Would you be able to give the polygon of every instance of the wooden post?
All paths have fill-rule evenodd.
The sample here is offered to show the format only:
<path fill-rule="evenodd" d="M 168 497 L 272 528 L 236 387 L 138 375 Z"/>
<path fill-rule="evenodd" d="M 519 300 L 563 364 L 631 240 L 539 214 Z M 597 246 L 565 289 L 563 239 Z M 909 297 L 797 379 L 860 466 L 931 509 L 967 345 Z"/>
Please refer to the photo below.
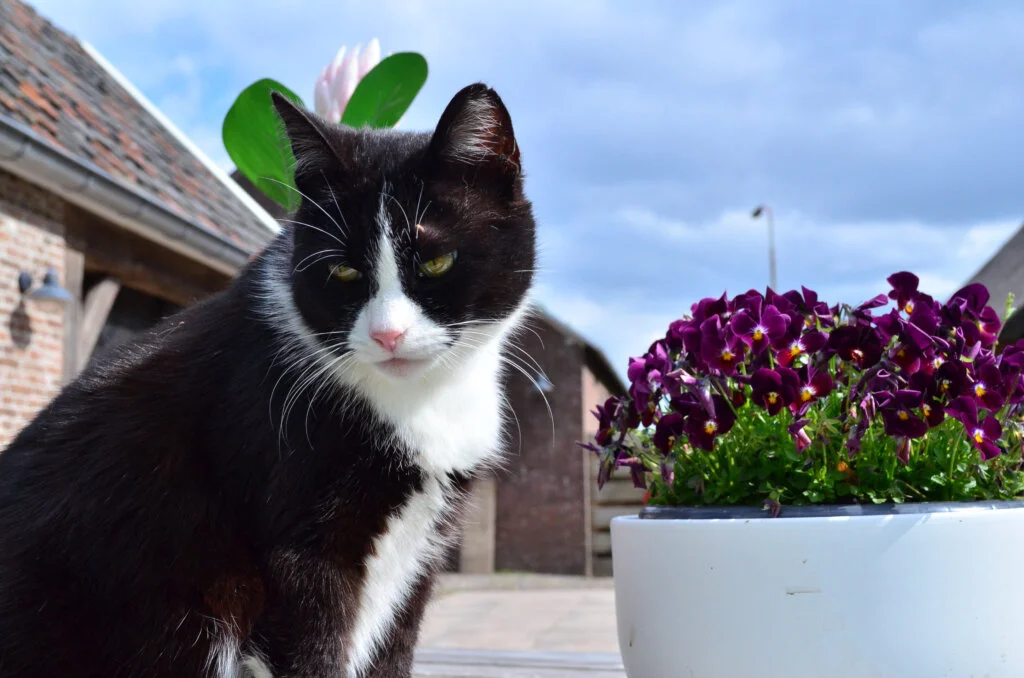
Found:
<path fill-rule="evenodd" d="M 475 482 L 469 499 L 461 549 L 459 572 L 469 574 L 490 574 L 495 570 L 496 502 L 497 486 L 493 477 L 480 478 Z"/>
<path fill-rule="evenodd" d="M 72 294 L 73 299 L 65 308 L 63 345 L 64 343 L 62 378 L 64 384 L 68 383 L 77 375 L 79 368 L 79 343 L 82 308 L 82 294 L 84 271 L 84 256 L 80 249 L 76 248 L 70 239 L 66 244 L 64 286 Z"/>
<path fill-rule="evenodd" d="M 112 278 L 104 278 L 91 289 L 86 295 L 83 306 L 78 353 L 78 369 L 84 368 L 90 358 L 121 287 L 120 282 Z"/>

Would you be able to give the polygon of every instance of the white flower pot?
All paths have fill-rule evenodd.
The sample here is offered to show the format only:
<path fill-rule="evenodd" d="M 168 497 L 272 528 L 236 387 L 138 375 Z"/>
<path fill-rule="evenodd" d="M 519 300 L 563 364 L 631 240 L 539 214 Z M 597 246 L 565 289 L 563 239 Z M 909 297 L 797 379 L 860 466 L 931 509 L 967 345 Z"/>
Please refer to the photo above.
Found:
<path fill-rule="evenodd" d="M 1024 678 L 1024 502 L 993 502 L 984 504 L 910 504 L 893 507 L 812 507 L 786 510 L 774 520 L 756 509 L 721 509 L 718 514 L 738 517 L 705 518 L 716 509 L 683 509 L 681 514 L 697 517 L 671 519 L 615 518 L 611 526 L 619 641 L 628 678 L 982 678 Z"/>

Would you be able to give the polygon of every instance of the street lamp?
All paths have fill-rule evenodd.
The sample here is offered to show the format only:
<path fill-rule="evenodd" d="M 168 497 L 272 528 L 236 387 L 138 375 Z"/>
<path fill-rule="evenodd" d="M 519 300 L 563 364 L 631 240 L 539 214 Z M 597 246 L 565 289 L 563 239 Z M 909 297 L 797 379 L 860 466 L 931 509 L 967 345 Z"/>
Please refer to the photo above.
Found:
<path fill-rule="evenodd" d="M 764 215 L 768 224 L 769 250 L 769 266 L 770 288 L 776 291 L 778 290 L 775 248 L 774 223 L 773 212 L 770 206 L 763 204 L 757 206 L 752 213 L 752 218 L 756 219 Z"/>

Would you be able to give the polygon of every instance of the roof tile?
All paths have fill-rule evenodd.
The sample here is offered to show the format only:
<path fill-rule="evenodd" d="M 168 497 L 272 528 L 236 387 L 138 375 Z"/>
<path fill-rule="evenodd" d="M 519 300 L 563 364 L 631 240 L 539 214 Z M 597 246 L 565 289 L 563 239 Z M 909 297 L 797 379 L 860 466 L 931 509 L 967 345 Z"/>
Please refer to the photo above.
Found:
<path fill-rule="evenodd" d="M 77 40 L 62 31 L 19 0 L 0 0 L 0 113 L 34 130 L 40 137 L 131 186 L 144 191 L 173 212 L 231 240 L 250 252 L 256 252 L 273 236 L 253 212 L 104 69 L 90 57 Z"/>

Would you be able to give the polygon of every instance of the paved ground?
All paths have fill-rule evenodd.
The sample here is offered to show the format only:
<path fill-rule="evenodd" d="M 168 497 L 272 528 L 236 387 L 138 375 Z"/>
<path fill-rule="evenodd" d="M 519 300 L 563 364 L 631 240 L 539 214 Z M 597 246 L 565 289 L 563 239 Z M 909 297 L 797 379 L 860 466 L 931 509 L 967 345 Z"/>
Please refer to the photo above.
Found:
<path fill-rule="evenodd" d="M 500 676 L 622 676 L 615 622 L 614 597 L 611 580 L 521 575 L 496 575 L 487 577 L 450 576 L 445 578 L 425 618 L 420 644 L 423 659 L 445 667 L 432 674 L 424 661 L 417 675 Z M 454 672 L 460 661 L 466 672 Z"/>

